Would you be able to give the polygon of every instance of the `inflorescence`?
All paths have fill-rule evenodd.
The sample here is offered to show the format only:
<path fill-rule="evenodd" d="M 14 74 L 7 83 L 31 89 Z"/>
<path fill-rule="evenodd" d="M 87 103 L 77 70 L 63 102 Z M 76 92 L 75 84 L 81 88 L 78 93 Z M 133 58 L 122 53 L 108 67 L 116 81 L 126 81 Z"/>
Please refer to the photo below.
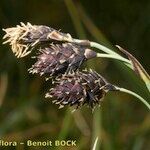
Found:
<path fill-rule="evenodd" d="M 81 71 L 71 72 L 64 74 L 60 77 L 56 78 L 56 84 L 55 88 L 50 89 L 50 90 L 46 95 L 47 98 L 53 97 L 57 99 L 53 101 L 54 103 L 59 105 L 59 108 L 61 108 L 65 106 L 66 105 L 72 106 L 76 106 L 76 108 L 80 107 L 84 105 L 88 105 L 89 107 L 93 109 L 96 105 L 100 105 L 100 103 L 102 99 L 108 91 L 111 91 L 116 90 L 115 86 L 114 86 L 106 81 L 105 79 L 96 72 L 91 70 L 89 71 L 86 70 L 86 71 L 79 72 Z"/>
<path fill-rule="evenodd" d="M 60 44 L 52 44 L 45 48 L 40 50 L 40 55 L 37 56 L 37 61 L 29 70 L 30 73 L 37 73 L 41 75 L 46 74 L 48 74 L 50 77 L 60 75 L 66 72 L 68 72 L 72 70 L 74 71 L 78 69 L 81 65 L 82 63 L 88 59 L 92 58 L 96 56 L 96 53 L 93 51 L 87 48 L 77 45 L 70 43 L 64 43 Z"/>
<path fill-rule="evenodd" d="M 29 70 L 29 73 L 43 75 L 47 76 L 54 79 L 54 88 L 51 88 L 45 97 L 48 98 L 55 98 L 54 103 L 59 105 L 59 109 L 65 106 L 65 105 L 74 106 L 77 108 L 86 105 L 93 109 L 94 109 L 96 105 L 100 105 L 102 99 L 108 91 L 113 91 L 117 90 L 115 86 L 106 81 L 103 77 L 96 72 L 91 70 L 89 71 L 78 71 L 83 62 L 89 59 L 96 57 L 97 54 L 86 45 L 78 44 L 72 42 L 73 40 L 70 34 L 61 32 L 49 27 L 41 25 L 32 25 L 28 22 L 26 26 L 23 22 L 22 24 L 12 28 L 3 29 L 6 33 L 4 37 L 7 40 L 3 43 L 9 43 L 13 52 L 19 58 L 26 56 L 34 49 L 38 49 L 38 55 L 34 57 L 38 60 L 32 66 Z"/>
<path fill-rule="evenodd" d="M 23 57 L 29 54 L 32 50 L 37 44 L 41 44 L 47 42 L 59 42 L 59 41 L 72 39 L 71 35 L 70 34 L 66 34 L 58 31 L 52 28 L 46 26 L 40 25 L 32 25 L 29 23 L 28 22 L 26 26 L 25 24 L 21 22 L 21 25 L 18 25 L 15 27 L 3 29 L 6 33 L 3 39 L 7 39 L 4 43 L 4 44 L 9 43 L 13 52 L 18 58 Z"/>

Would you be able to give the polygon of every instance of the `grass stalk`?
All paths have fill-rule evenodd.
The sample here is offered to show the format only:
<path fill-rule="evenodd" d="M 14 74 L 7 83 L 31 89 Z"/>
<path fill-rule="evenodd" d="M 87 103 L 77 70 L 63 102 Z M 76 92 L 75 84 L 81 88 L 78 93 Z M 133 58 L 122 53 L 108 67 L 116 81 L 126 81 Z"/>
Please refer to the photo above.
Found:
<path fill-rule="evenodd" d="M 96 137 L 92 150 L 96 150 L 97 143 L 99 138 L 97 137 Z"/>
<path fill-rule="evenodd" d="M 107 54 L 97 53 L 97 57 L 104 58 L 109 58 L 119 60 L 123 62 L 129 67 L 131 68 L 131 64 L 128 63 L 130 62 L 126 59 L 122 57 L 110 54 Z"/>
<path fill-rule="evenodd" d="M 122 92 L 127 93 L 131 95 L 132 95 L 137 98 L 150 110 L 150 104 L 143 98 L 136 93 L 127 89 L 123 88 L 116 87 L 116 89 Z"/>

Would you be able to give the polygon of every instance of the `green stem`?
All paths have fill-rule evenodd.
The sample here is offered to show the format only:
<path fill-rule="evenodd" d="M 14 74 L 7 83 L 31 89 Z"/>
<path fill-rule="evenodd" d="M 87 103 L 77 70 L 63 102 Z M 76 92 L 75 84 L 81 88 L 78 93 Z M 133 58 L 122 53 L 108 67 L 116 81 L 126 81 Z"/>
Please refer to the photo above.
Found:
<path fill-rule="evenodd" d="M 120 58 L 125 62 L 129 64 L 131 64 L 131 62 L 127 59 L 121 56 L 114 51 L 113 51 L 110 49 L 98 43 L 94 42 L 90 42 L 90 46 L 93 47 L 94 47 L 108 54 L 110 54 L 119 58 Z"/>
<path fill-rule="evenodd" d="M 132 66 L 130 60 L 127 59 L 118 54 L 114 51 L 98 43 L 84 40 L 74 39 L 72 40 L 67 41 L 69 42 L 71 42 L 79 44 L 83 43 L 88 45 L 86 46 L 90 45 L 90 46 L 98 49 L 108 54 L 109 54 L 111 55 L 101 54 L 100 53 L 96 55 L 99 57 L 103 57 L 117 59 L 123 61 L 128 67 L 132 68 Z"/>
<path fill-rule="evenodd" d="M 98 141 L 98 137 L 96 137 L 92 150 L 96 150 L 97 145 Z"/>
<path fill-rule="evenodd" d="M 129 65 L 129 61 L 126 61 L 128 60 L 122 57 L 110 54 L 107 54 L 97 53 L 97 57 L 106 58 L 110 58 L 118 60 L 125 62 L 125 63 L 128 67 L 132 68 L 131 65 L 130 63 Z"/>
<path fill-rule="evenodd" d="M 100 142 L 96 141 L 98 140 L 101 141 L 102 136 L 101 131 L 102 133 L 102 121 L 101 123 L 102 117 L 102 113 L 101 109 L 95 109 L 93 113 L 93 128 L 92 132 L 93 130 L 92 135 L 92 144 L 93 142 L 91 150 L 92 149 L 93 150 L 100 149 Z M 95 148 L 97 149 L 94 149 Z"/>
<path fill-rule="evenodd" d="M 122 88 L 116 87 L 116 89 L 122 92 L 127 93 L 134 96 L 135 97 L 139 99 L 142 103 L 146 105 L 149 110 L 150 110 L 150 104 L 143 98 L 134 92 L 126 89 L 124 88 Z"/>
<path fill-rule="evenodd" d="M 94 47 L 101 50 L 106 53 L 115 55 L 119 55 L 120 57 L 120 55 L 106 47 L 98 43 L 94 42 L 91 42 L 90 40 L 90 46 L 93 47 Z"/>
<path fill-rule="evenodd" d="M 68 42 L 70 42 L 88 46 L 99 49 L 100 50 L 106 53 L 106 54 L 97 53 L 97 57 L 110 58 L 119 60 L 124 62 L 125 65 L 131 69 L 134 70 L 134 67 L 131 61 L 123 57 L 114 51 L 98 43 L 89 41 L 87 40 L 71 39 L 69 39 Z M 148 73 L 145 73 L 145 70 L 144 72 L 144 74 L 142 71 L 143 71 L 144 69 L 137 60 L 131 55 L 130 54 L 130 58 L 132 56 L 132 60 L 134 58 L 134 61 L 138 64 L 138 68 L 140 66 L 141 71 L 142 70 L 140 73 L 142 73 L 142 75 L 140 74 L 141 79 L 142 78 L 146 85 L 146 86 L 150 92 L 150 82 L 148 78 L 145 78 L 148 76 L 144 76 Z M 129 55 L 127 52 L 126 53 Z"/>

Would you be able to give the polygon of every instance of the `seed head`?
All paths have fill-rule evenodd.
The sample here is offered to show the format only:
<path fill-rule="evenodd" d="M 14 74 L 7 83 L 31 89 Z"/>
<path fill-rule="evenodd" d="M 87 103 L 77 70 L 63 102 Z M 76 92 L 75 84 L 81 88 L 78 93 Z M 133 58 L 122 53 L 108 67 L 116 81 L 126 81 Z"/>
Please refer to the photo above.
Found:
<path fill-rule="evenodd" d="M 6 33 L 3 38 L 7 40 L 2 44 L 10 43 L 12 51 L 13 51 L 18 58 L 23 57 L 29 54 L 35 46 L 36 45 L 39 43 L 51 41 L 51 42 L 56 41 L 60 41 L 67 40 L 65 41 L 72 39 L 70 34 L 66 34 L 58 31 L 52 28 L 46 26 L 40 25 L 32 25 L 29 23 L 28 22 L 26 26 L 25 24 L 21 22 L 21 25 L 18 25 L 15 27 L 3 29 Z"/>
<path fill-rule="evenodd" d="M 111 91 L 116 90 L 115 86 L 114 86 L 106 81 L 103 77 L 96 72 L 91 70 L 92 71 L 86 71 L 80 72 L 78 71 L 63 75 L 62 77 L 56 79 L 56 83 L 57 83 L 55 87 L 51 89 L 50 90 L 46 95 L 47 99 L 48 98 L 52 97 L 57 99 L 53 101 L 54 103 L 59 105 L 60 107 L 61 108 L 65 106 L 66 105 L 72 106 L 76 106 L 76 108 L 80 107 L 84 105 L 88 105 L 91 109 L 94 109 L 96 105 L 100 105 L 100 103 L 102 99 L 108 91 Z"/>
<path fill-rule="evenodd" d="M 37 61 L 29 70 L 29 72 L 33 74 L 36 73 L 41 75 L 46 74 L 51 77 L 54 76 L 58 76 L 56 75 L 62 74 L 71 70 L 77 70 L 84 61 L 91 58 L 96 56 L 96 53 L 93 51 L 87 48 L 77 45 L 69 43 L 64 43 L 62 44 L 52 44 L 48 47 L 44 49 L 40 50 L 40 55 L 37 56 Z"/>

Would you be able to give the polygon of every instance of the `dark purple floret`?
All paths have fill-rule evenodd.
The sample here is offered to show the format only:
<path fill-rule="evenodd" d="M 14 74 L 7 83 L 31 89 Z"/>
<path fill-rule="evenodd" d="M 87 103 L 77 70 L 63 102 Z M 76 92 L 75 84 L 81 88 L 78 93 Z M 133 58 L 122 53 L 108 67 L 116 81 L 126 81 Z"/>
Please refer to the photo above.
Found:
<path fill-rule="evenodd" d="M 72 70 L 74 71 L 78 69 L 85 60 L 92 58 L 96 56 L 96 53 L 93 51 L 85 47 L 69 43 L 65 43 L 61 44 L 53 44 L 46 48 L 41 50 L 41 54 L 37 56 L 37 61 L 29 70 L 29 72 L 34 74 L 35 73 L 42 75 L 44 74 L 46 75 L 47 73 L 50 77 L 59 75 L 69 71 Z"/>
<path fill-rule="evenodd" d="M 48 98 L 52 97 L 56 99 L 56 100 L 53 101 L 54 103 L 59 105 L 60 107 L 61 108 L 65 106 L 66 105 L 72 106 L 76 106 L 76 108 L 80 107 L 84 105 L 88 105 L 90 108 L 94 109 L 96 105 L 100 105 L 100 103 L 102 99 L 108 91 L 112 91 L 116 90 L 115 86 L 109 83 L 100 75 L 97 72 L 93 71 L 85 71 L 81 72 L 77 71 L 67 74 L 65 74 L 61 77 L 56 79 L 56 86 L 49 91 L 46 95 L 47 99 Z"/>

